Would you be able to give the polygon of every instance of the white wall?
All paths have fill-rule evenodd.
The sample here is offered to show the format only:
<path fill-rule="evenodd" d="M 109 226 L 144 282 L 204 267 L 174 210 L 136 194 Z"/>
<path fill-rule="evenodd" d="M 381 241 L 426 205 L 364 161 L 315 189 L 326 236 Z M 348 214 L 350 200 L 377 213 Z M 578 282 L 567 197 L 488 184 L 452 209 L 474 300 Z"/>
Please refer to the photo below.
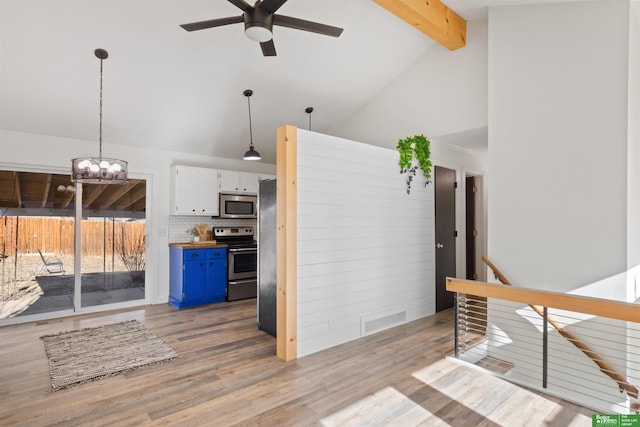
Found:
<path fill-rule="evenodd" d="M 405 180 L 398 172 L 396 151 L 298 129 L 297 187 L 298 209 L 297 252 L 298 262 L 297 271 L 298 353 L 300 357 L 365 335 L 364 322 L 379 320 L 382 329 L 434 313 L 434 223 L 433 184 L 423 188 L 420 180 L 414 184 L 410 195 L 406 195 Z"/>
<path fill-rule="evenodd" d="M 628 168 L 638 168 L 634 160 L 627 166 L 628 145 L 629 43 L 629 2 L 596 1 L 541 5 L 492 7 L 489 12 L 489 148 L 488 255 L 513 283 L 519 286 L 562 292 L 571 292 L 609 298 L 625 298 L 627 260 L 627 192 Z M 549 390 L 577 402 L 607 409 L 607 402 L 624 401 L 614 382 L 603 375 L 581 380 L 579 366 L 585 363 L 597 374 L 595 366 L 552 330 Z M 594 335 L 594 322 L 586 318 L 568 328 L 625 375 L 621 361 L 626 359 L 626 345 L 621 337 L 607 342 Z M 526 340 L 516 340 L 493 353 L 504 360 L 520 361 L 520 356 L 533 353 Z M 540 378 L 537 372 L 517 363 L 510 376 Z M 520 314 L 516 311 L 508 321 L 493 319 L 495 328 L 507 329 L 510 321 L 518 321 Z"/>
<path fill-rule="evenodd" d="M 409 68 L 402 71 L 392 83 L 378 94 L 374 95 L 369 103 L 351 118 L 331 132 L 338 136 L 393 148 L 398 140 L 414 134 L 424 134 L 431 137 L 484 127 L 487 123 L 487 21 L 468 22 L 467 31 L 467 46 L 453 52 L 437 44 L 432 47 Z"/>
<path fill-rule="evenodd" d="M 640 166 L 640 116 L 640 0 L 630 2 L 629 71 L 629 109 L 628 116 L 629 120 L 628 189 L 628 235 L 633 237 L 628 239 L 627 266 L 629 270 L 627 281 L 628 285 L 627 300 L 637 303 L 640 297 L 640 253 L 640 227 Z M 634 325 L 630 325 L 627 338 L 628 355 L 627 375 L 640 379 L 640 355 L 634 354 L 636 349 L 640 348 L 640 333 Z"/>
<path fill-rule="evenodd" d="M 508 6 L 491 8 L 489 16 L 489 195 L 489 254 L 512 282 L 524 286 L 557 291 L 567 291 L 626 270 L 627 112 L 628 3 L 603 1 L 527 6 Z"/>
<path fill-rule="evenodd" d="M 104 144 L 103 151 L 106 156 L 120 158 L 129 162 L 129 173 L 132 178 L 142 178 L 148 180 L 147 211 L 146 216 L 148 233 L 147 264 L 147 275 L 150 277 L 150 303 L 164 303 L 168 301 L 169 283 L 169 252 L 168 248 L 169 224 L 169 169 L 172 164 L 179 164 L 242 171 L 275 174 L 275 165 L 165 151 L 155 150 L 112 144 Z M 70 170 L 71 158 L 97 154 L 97 141 L 84 141 L 4 130 L 0 130 L 0 168 L 7 169 L 64 173 Z"/>
<path fill-rule="evenodd" d="M 486 128 L 487 124 L 487 21 L 468 22 L 467 46 L 453 52 L 437 44 L 432 47 L 410 67 L 402 71 L 395 80 L 374 97 L 355 115 L 336 128 L 333 135 L 395 149 L 398 140 L 414 134 L 424 134 L 430 137 L 433 164 L 456 170 L 456 179 L 459 184 L 456 199 L 456 227 L 458 231 L 458 243 L 456 247 L 456 277 L 465 277 L 466 256 L 463 243 L 465 239 L 464 178 L 467 173 L 485 178 L 487 174 Z M 479 202 L 477 206 L 481 215 L 479 223 L 478 256 L 485 254 L 486 242 L 486 189 L 483 184 L 484 179 L 480 178 Z M 482 267 L 478 261 L 478 271 Z M 480 278 L 485 275 L 480 270 Z"/>
<path fill-rule="evenodd" d="M 640 0 L 630 2 L 629 43 L 628 120 L 628 160 L 627 164 L 628 174 L 628 236 L 640 236 L 640 166 L 640 119 Z M 640 239 L 628 239 L 627 265 L 629 269 L 640 266 Z"/>

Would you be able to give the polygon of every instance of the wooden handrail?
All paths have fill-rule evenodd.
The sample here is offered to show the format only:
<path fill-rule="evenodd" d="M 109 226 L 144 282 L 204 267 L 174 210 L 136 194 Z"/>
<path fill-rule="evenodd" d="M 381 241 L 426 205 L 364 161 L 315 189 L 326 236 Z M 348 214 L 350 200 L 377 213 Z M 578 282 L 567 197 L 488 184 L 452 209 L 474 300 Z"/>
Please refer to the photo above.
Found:
<path fill-rule="evenodd" d="M 639 305 L 595 298 L 516 288 L 507 289 L 502 286 L 463 280 L 447 278 L 447 290 L 462 293 L 485 297 L 492 297 L 517 302 L 526 303 L 541 316 L 543 316 L 543 307 L 550 307 L 622 320 L 638 322 L 640 318 Z M 550 316 L 547 316 L 547 320 L 559 333 L 580 350 L 596 364 L 602 372 L 616 382 L 621 389 L 625 390 L 630 397 L 638 399 L 639 390 L 615 371 L 614 367 L 607 363 L 594 351 Z M 483 255 L 482 260 L 492 269 L 497 279 L 505 285 L 511 286 L 511 284 L 501 271 Z M 505 294 L 501 291 L 510 291 Z M 539 304 L 530 304 L 534 302 Z"/>
<path fill-rule="evenodd" d="M 495 298 L 519 303 L 537 305 L 615 319 L 640 323 L 640 305 L 590 297 L 513 287 L 452 278 L 447 278 L 447 290 L 453 292 L 466 293 L 479 296 Z"/>

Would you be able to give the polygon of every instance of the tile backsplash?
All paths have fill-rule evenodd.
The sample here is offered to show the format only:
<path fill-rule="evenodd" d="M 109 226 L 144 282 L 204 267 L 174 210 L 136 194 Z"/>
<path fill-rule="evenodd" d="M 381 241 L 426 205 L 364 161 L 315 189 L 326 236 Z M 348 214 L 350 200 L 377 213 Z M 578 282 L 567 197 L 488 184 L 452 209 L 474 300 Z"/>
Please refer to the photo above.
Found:
<path fill-rule="evenodd" d="M 217 218 L 209 216 L 169 216 L 168 227 L 168 235 L 169 243 L 186 242 L 191 241 L 192 237 L 187 231 L 197 224 L 207 224 L 211 228 L 219 226 L 226 227 L 235 227 L 250 226 L 255 228 L 257 223 L 257 219 L 235 219 Z"/>

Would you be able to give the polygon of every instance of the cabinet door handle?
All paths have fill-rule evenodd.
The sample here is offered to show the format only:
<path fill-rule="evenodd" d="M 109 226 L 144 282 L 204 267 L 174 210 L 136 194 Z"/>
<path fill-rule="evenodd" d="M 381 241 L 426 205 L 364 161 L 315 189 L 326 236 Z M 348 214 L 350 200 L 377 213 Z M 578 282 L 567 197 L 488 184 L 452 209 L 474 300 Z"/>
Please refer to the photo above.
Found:
<path fill-rule="evenodd" d="M 191 256 L 193 257 L 197 257 L 200 255 L 197 253 L 192 253 Z"/>
<path fill-rule="evenodd" d="M 215 253 L 214 251 L 214 256 L 219 256 L 220 254 L 220 252 L 216 251 Z"/>

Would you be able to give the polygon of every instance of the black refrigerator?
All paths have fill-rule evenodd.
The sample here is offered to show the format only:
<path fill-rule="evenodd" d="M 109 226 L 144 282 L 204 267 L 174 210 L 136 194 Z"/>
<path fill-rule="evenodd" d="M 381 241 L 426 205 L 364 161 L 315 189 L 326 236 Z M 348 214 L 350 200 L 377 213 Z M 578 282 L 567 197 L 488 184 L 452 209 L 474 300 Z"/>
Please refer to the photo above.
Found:
<path fill-rule="evenodd" d="M 258 263 L 257 276 L 258 282 L 257 307 L 258 328 L 273 336 L 276 337 L 276 255 L 277 251 L 276 242 L 276 179 L 259 181 L 258 206 Z"/>

